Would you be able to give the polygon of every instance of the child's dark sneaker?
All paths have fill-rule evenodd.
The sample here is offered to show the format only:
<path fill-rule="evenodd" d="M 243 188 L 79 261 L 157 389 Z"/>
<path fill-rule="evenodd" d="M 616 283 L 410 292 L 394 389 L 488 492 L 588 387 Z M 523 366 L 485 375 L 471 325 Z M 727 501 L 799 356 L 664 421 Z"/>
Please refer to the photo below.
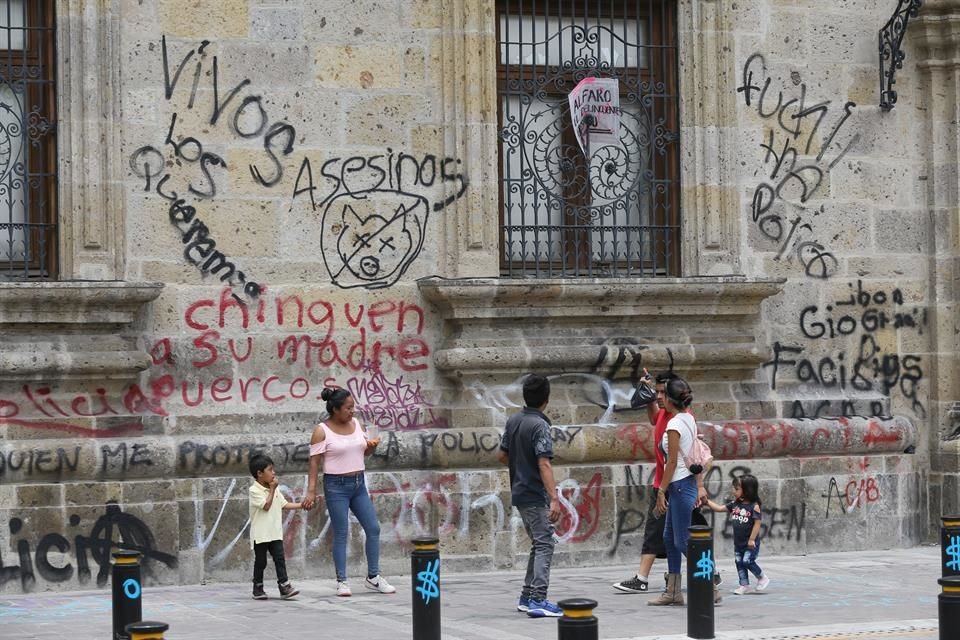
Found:
<path fill-rule="evenodd" d="M 253 593 L 252 597 L 256 600 L 264 600 L 268 599 L 268 597 L 264 590 L 263 585 L 259 584 L 260 585 L 254 585 L 253 589 Z"/>
<path fill-rule="evenodd" d="M 648 592 L 648 582 L 635 575 L 634 577 L 611 585 L 617 590 L 628 593 L 644 593 Z"/>
<path fill-rule="evenodd" d="M 282 599 L 289 599 L 294 597 L 298 595 L 299 591 L 294 588 L 288 581 L 286 583 L 279 585 L 279 589 L 280 593 Z"/>

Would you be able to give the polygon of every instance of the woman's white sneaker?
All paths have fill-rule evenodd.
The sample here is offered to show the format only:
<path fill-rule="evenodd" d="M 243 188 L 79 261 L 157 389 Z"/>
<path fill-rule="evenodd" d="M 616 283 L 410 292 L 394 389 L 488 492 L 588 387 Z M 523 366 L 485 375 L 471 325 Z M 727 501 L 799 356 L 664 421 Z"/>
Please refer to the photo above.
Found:
<path fill-rule="evenodd" d="M 396 588 L 389 584 L 384 577 L 378 575 L 373 578 L 366 578 L 365 583 L 366 587 L 372 590 L 385 594 L 392 594 L 396 592 Z"/>
<path fill-rule="evenodd" d="M 338 581 L 336 595 L 339 597 L 352 597 L 352 592 L 347 582 L 345 581 Z"/>

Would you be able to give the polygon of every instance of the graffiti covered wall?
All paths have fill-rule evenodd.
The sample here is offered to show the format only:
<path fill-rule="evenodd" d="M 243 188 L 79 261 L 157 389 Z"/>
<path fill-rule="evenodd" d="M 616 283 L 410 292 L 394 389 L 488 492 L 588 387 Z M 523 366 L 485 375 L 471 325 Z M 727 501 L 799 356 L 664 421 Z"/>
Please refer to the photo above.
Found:
<path fill-rule="evenodd" d="M 526 561 L 526 537 L 510 505 L 508 479 L 494 459 L 505 417 L 522 405 L 518 381 L 528 369 L 549 375 L 562 507 L 558 563 L 635 562 L 651 493 L 653 434 L 629 399 L 643 369 L 677 371 L 693 382 L 696 413 L 719 460 L 706 479 L 711 497 L 725 498 L 734 476 L 751 471 L 761 479 L 769 553 L 911 546 L 927 538 L 932 511 L 927 471 L 944 438 L 943 391 L 930 382 L 945 365 L 935 338 L 949 328 L 936 306 L 931 244 L 938 231 L 927 220 L 923 101 L 910 52 L 898 84 L 900 105 L 886 114 L 875 106 L 876 23 L 887 19 L 881 6 L 808 10 L 767 1 L 744 8 L 728 2 L 678 2 L 679 50 L 703 57 L 692 64 L 681 54 L 680 156 L 684 270 L 680 278 L 501 279 L 496 17 L 493 0 L 269 3 L 228 0 L 197 11 L 192 2 L 164 0 L 111 5 L 119 39 L 122 127 L 114 153 L 123 158 L 124 279 L 163 286 L 132 322 L 106 321 L 103 336 L 88 340 L 59 320 L 25 332 L 50 351 L 125 349 L 142 359 L 133 376 L 2 371 L 0 395 L 0 591 L 104 587 L 113 548 L 143 550 L 150 581 L 166 584 L 249 579 L 246 464 L 256 451 L 273 457 L 289 500 L 305 493 L 309 433 L 323 414 L 320 391 L 334 384 L 352 391 L 362 419 L 384 438 L 369 462 L 369 482 L 383 528 L 384 570 L 406 572 L 411 536 L 438 532 L 448 568 L 518 568 Z M 285 547 L 297 575 L 332 577 L 330 524 L 321 508 L 285 514 Z M 715 519 L 718 546 L 731 539 L 730 526 Z M 361 535 L 353 522 L 350 555 L 362 552 Z"/>

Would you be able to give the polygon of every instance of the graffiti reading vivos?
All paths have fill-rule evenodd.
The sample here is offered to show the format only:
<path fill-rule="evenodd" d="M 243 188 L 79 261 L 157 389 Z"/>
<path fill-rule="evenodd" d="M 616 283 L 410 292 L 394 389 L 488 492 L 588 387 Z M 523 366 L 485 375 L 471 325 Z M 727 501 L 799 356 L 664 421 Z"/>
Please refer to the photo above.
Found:
<path fill-rule="evenodd" d="M 166 201 L 167 214 L 183 245 L 183 257 L 206 277 L 214 277 L 230 286 L 237 301 L 256 300 L 264 288 L 218 247 L 216 238 L 237 234 L 240 229 L 213 229 L 198 203 L 214 201 L 221 192 L 220 186 L 230 174 L 236 186 L 249 179 L 256 190 L 282 188 L 289 157 L 304 140 L 293 125 L 268 113 L 269 98 L 255 92 L 250 78 L 223 80 L 217 48 L 208 40 L 178 47 L 162 37 L 160 51 L 164 99 L 170 110 L 162 146 L 142 145 L 128 158 L 132 174 L 143 181 L 143 192 L 156 194 Z M 426 238 L 429 213 L 441 211 L 464 195 L 469 184 L 460 159 L 427 154 L 419 157 L 387 148 L 385 153 L 293 162 L 300 167 L 291 190 L 291 211 L 303 194 L 309 194 L 310 209 L 301 212 L 312 219 L 321 211 L 319 243 L 324 264 L 333 284 L 342 288 L 382 288 L 394 285 L 418 257 Z M 226 135 L 245 147 L 252 141 L 262 142 L 262 149 L 254 153 L 243 168 L 230 165 L 202 135 L 212 136 L 220 148 Z M 440 200 L 430 200 L 441 187 Z M 318 180 L 314 181 L 314 165 L 319 168 Z"/>

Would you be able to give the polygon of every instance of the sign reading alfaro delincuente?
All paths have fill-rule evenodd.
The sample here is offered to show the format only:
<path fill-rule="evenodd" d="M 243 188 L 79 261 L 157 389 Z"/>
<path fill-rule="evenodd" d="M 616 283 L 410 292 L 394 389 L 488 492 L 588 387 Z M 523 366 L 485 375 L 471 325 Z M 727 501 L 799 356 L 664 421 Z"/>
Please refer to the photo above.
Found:
<path fill-rule="evenodd" d="M 581 148 L 588 157 L 592 150 L 611 145 L 619 145 L 620 124 L 622 112 L 619 103 L 619 85 L 617 79 L 588 77 L 581 80 L 568 96 L 572 121 L 577 140 Z"/>

